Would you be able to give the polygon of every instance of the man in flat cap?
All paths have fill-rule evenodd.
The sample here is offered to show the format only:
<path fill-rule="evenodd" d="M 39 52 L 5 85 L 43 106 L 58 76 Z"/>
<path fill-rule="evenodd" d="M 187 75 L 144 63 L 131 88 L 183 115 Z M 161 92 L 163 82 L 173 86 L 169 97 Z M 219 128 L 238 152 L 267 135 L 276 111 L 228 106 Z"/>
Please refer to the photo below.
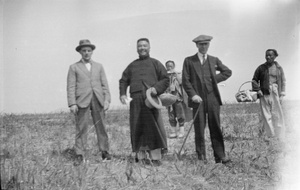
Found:
<path fill-rule="evenodd" d="M 149 108 L 145 103 L 147 87 L 153 96 L 162 94 L 167 88 L 169 83 L 169 79 L 165 68 L 160 61 L 159 61 L 149 56 L 150 48 L 150 41 L 146 38 L 142 38 L 137 40 L 137 51 L 139 55 L 139 58 L 130 63 L 124 71 L 119 82 L 120 94 L 120 100 L 122 104 L 126 104 L 127 100 L 127 88 L 130 87 L 130 95 L 132 99 L 130 103 L 130 131 L 132 148 L 132 152 L 137 155 L 136 161 L 140 161 L 146 164 L 152 164 L 156 166 L 161 165 L 162 151 L 167 150 L 167 142 L 166 135 L 160 110 L 153 108 Z"/>
<path fill-rule="evenodd" d="M 193 115 L 197 117 L 194 122 L 195 138 L 196 151 L 198 156 L 198 159 L 206 162 L 205 133 L 206 118 L 208 118 L 208 124 L 216 164 L 217 163 L 227 164 L 231 160 L 225 156 L 225 150 L 223 136 L 220 126 L 220 106 L 222 103 L 217 84 L 228 79 L 233 72 L 227 67 L 216 57 L 208 55 L 207 53 L 212 37 L 205 35 L 200 35 L 193 40 L 196 44 L 198 51 L 196 54 L 185 58 L 183 65 L 183 86 L 189 97 L 189 107 L 193 107 Z M 217 75 L 216 71 L 220 71 Z"/>
<path fill-rule="evenodd" d="M 82 57 L 80 61 L 70 65 L 67 80 L 67 91 L 68 105 L 72 113 L 75 114 L 76 120 L 76 133 L 74 149 L 78 155 L 84 155 L 86 150 L 89 114 L 91 113 L 96 131 L 98 142 L 98 146 L 99 150 L 102 154 L 102 159 L 110 160 L 111 156 L 108 152 L 109 148 L 108 141 L 108 137 L 104 123 L 105 111 L 108 110 L 111 99 L 109 88 L 105 72 L 102 64 L 96 62 L 91 59 L 95 45 L 91 44 L 89 40 L 80 40 L 79 44 L 76 48 L 76 51 L 80 53 Z"/>

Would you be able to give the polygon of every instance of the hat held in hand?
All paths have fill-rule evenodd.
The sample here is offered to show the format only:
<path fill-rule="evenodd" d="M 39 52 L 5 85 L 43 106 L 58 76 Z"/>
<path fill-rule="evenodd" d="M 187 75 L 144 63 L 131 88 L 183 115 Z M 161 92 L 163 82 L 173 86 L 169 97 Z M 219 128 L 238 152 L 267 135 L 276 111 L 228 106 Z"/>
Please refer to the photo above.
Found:
<path fill-rule="evenodd" d="M 153 109 L 151 108 L 161 109 L 163 108 L 162 103 L 159 97 L 157 96 L 152 96 L 151 93 L 151 88 L 148 88 L 146 91 L 146 98 L 145 103 L 148 108 Z"/>

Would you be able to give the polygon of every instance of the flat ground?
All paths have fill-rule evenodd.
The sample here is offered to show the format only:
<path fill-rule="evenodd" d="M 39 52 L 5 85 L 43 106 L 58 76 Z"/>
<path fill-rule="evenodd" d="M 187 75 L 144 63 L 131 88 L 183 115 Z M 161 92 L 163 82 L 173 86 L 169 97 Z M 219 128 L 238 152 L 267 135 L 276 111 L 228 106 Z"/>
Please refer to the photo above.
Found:
<path fill-rule="evenodd" d="M 168 139 L 168 152 L 163 159 L 163 165 L 158 167 L 131 162 L 131 148 L 129 132 L 129 119 L 128 110 L 109 110 L 106 116 L 106 121 L 110 144 L 110 152 L 113 156 L 112 161 L 102 161 L 101 157 L 96 148 L 96 138 L 92 123 L 90 125 L 88 144 L 88 152 L 84 161 L 80 166 L 74 166 L 75 161 L 64 154 L 64 150 L 73 147 L 75 133 L 74 118 L 70 113 L 28 114 L 1 114 L 2 125 L 0 129 L 1 161 L 1 178 L 2 188 L 9 189 L 122 189 L 209 189 L 297 189 L 299 176 L 299 165 L 296 160 L 300 158 L 299 152 L 295 151 L 298 147 L 299 132 L 297 120 L 300 112 L 300 102 L 284 102 L 284 110 L 286 118 L 287 128 L 286 140 L 284 144 L 275 139 L 267 140 L 261 126 L 259 105 L 255 103 L 245 104 L 227 104 L 222 106 L 221 115 L 222 128 L 225 140 L 226 153 L 234 161 L 229 165 L 214 164 L 208 129 L 206 131 L 207 156 L 209 160 L 207 164 L 198 161 L 195 152 L 193 129 L 179 158 L 177 154 L 183 142 L 183 139 Z M 162 111 L 167 133 L 169 130 L 169 125 L 166 110 Z M 186 133 L 192 123 L 186 123 Z"/>

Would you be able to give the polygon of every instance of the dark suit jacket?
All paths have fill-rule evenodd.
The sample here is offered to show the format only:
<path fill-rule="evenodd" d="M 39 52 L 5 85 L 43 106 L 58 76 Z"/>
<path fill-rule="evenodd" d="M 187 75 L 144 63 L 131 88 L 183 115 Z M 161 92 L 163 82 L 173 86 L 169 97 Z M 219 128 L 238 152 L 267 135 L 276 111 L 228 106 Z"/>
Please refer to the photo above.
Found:
<path fill-rule="evenodd" d="M 269 70 L 268 72 L 269 67 L 267 63 L 263 63 L 265 64 L 261 64 L 256 70 L 253 77 L 252 82 L 252 87 L 253 91 L 257 91 L 261 90 L 262 91 L 264 95 L 266 95 L 270 94 L 269 87 Z M 276 62 L 275 63 L 275 64 L 277 68 L 276 73 L 277 71 L 277 79 L 276 83 L 278 84 L 278 90 L 280 96 L 283 91 L 283 94 L 285 94 L 286 80 L 284 72 L 281 66 Z"/>
<path fill-rule="evenodd" d="M 202 91 L 201 90 L 201 85 L 202 79 L 199 65 L 201 64 L 197 54 L 194 55 L 186 58 L 185 59 L 183 65 L 183 86 L 189 97 L 189 101 L 188 103 L 189 107 L 194 107 L 192 108 L 198 107 L 198 104 L 192 102 L 191 98 L 195 95 L 199 95 L 202 99 L 203 93 L 206 93 Z M 222 64 L 222 62 L 216 57 L 215 57 L 208 55 L 207 60 L 209 64 L 212 83 L 214 92 L 217 97 L 219 104 L 222 105 L 221 97 L 218 88 L 217 84 L 220 82 L 224 81 L 229 78 L 232 74 L 232 72 L 229 68 Z M 217 75 L 216 71 L 220 71 Z"/>
<path fill-rule="evenodd" d="M 111 99 L 108 83 L 104 69 L 102 64 L 92 61 L 91 62 L 91 71 L 88 71 L 86 67 L 82 61 L 72 64 L 69 69 L 67 80 L 67 88 L 68 106 L 77 105 L 82 108 L 89 106 L 94 92 L 100 104 L 104 107 L 104 102 L 106 101 L 110 103 Z"/>

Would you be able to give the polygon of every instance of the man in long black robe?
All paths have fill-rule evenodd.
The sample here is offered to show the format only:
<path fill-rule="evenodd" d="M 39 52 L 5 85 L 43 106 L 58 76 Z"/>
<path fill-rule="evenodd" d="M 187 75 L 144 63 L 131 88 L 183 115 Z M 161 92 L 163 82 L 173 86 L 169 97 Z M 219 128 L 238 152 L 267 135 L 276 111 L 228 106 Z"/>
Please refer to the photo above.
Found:
<path fill-rule="evenodd" d="M 161 152 L 163 149 L 167 149 L 167 144 L 166 135 L 160 111 L 155 108 L 149 108 L 145 105 L 146 93 L 147 88 L 150 87 L 152 95 L 161 95 L 166 89 L 168 87 L 169 81 L 165 67 L 157 60 L 149 56 L 150 46 L 149 40 L 145 38 L 142 38 L 137 41 L 137 51 L 139 55 L 139 58 L 130 63 L 124 71 L 119 82 L 120 94 L 120 100 L 122 104 L 126 104 L 127 99 L 126 92 L 128 87 L 130 87 L 130 95 L 132 99 L 130 103 L 130 126 L 132 150 L 133 152 L 138 154 L 138 158 L 143 160 L 147 158 L 151 159 L 153 163 L 160 165 L 161 156 Z M 146 155 L 149 154 L 149 157 Z"/>

